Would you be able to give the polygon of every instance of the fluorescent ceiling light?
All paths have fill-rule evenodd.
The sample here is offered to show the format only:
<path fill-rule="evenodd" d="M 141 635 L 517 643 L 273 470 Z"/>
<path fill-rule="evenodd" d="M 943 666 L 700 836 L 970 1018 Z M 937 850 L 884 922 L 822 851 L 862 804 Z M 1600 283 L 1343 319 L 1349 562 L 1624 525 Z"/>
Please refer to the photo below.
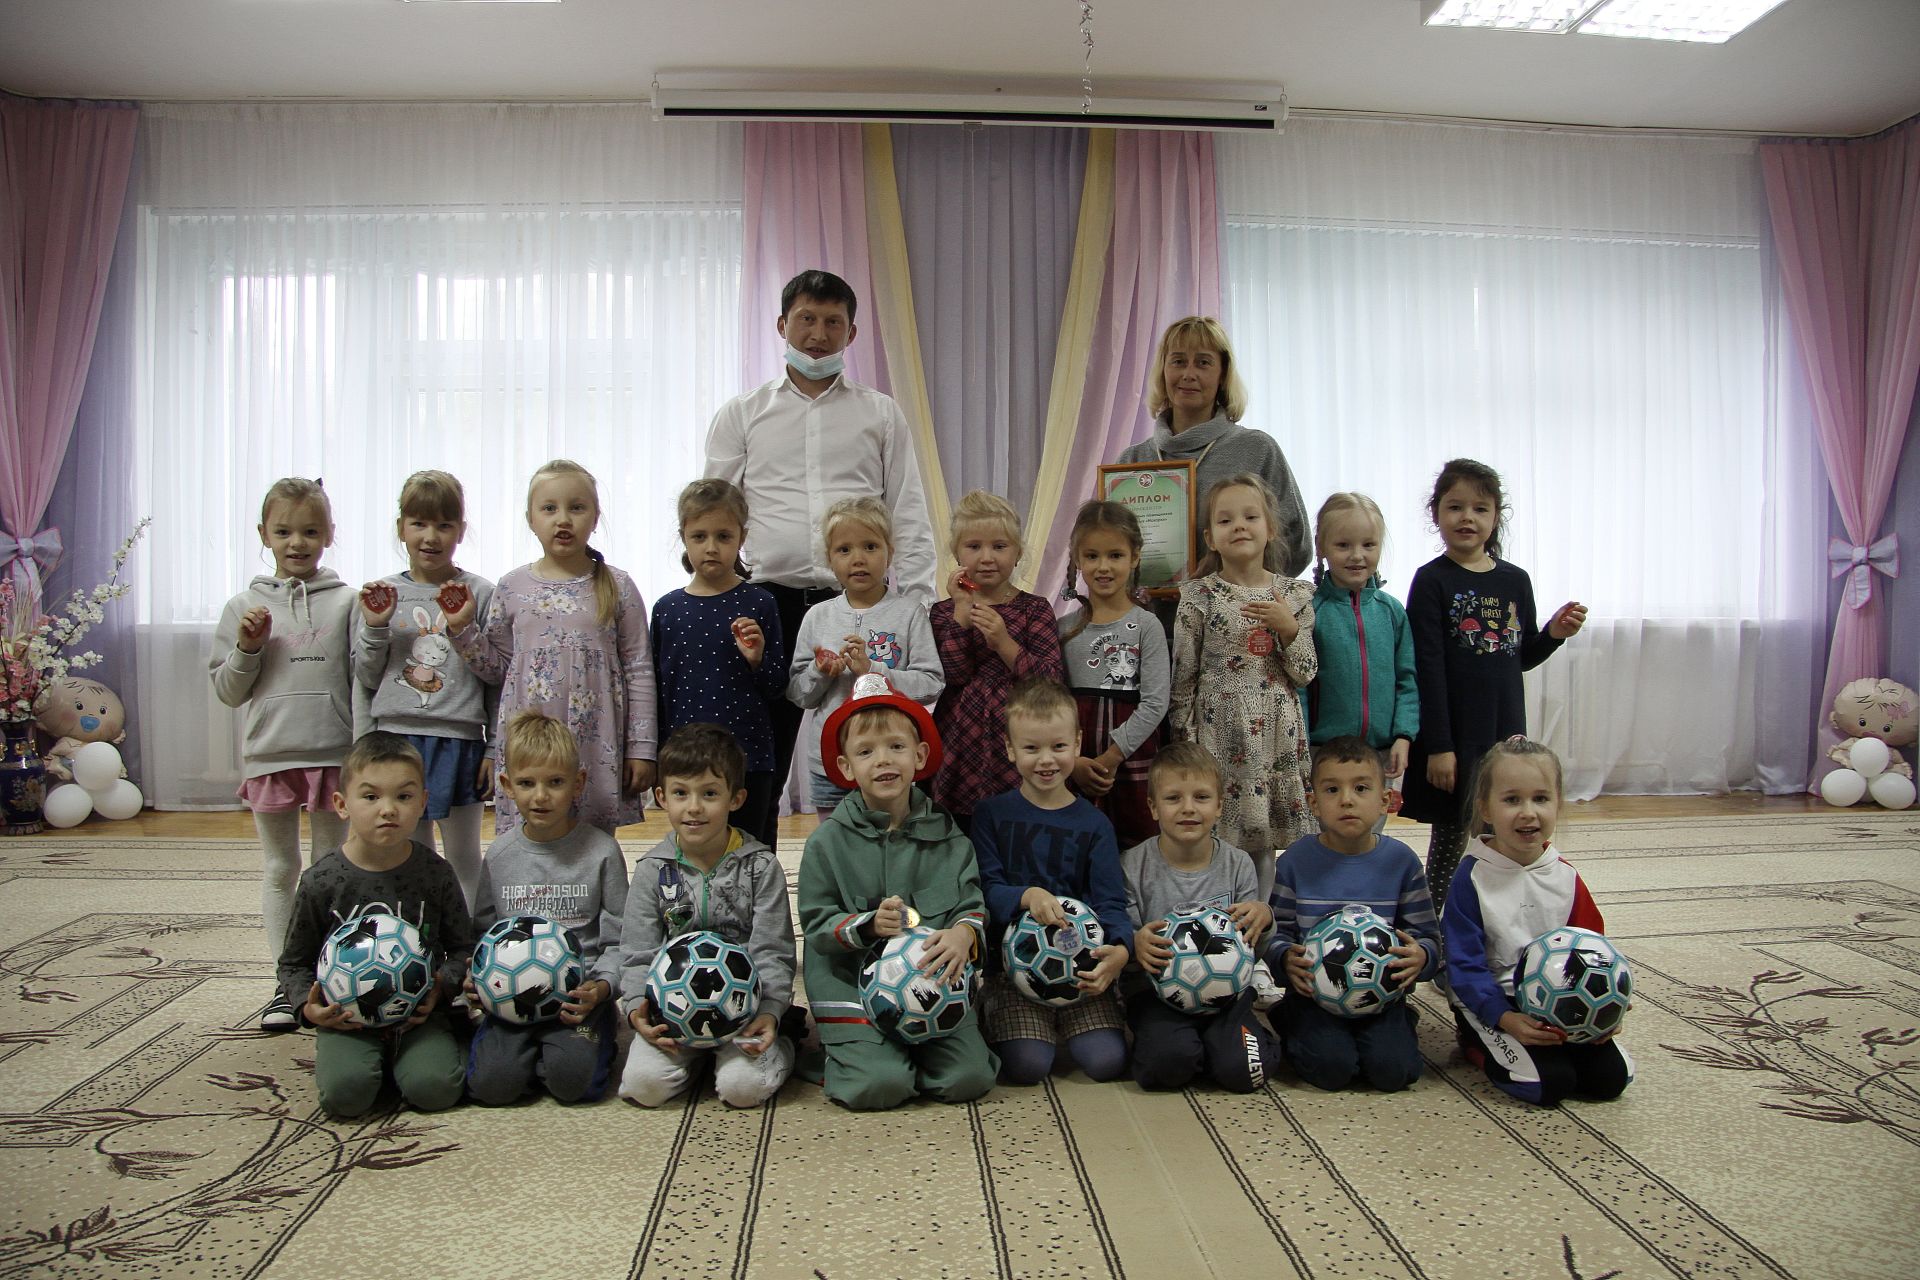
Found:
<path fill-rule="evenodd" d="M 1783 0 L 1611 0 L 1578 27 L 1579 33 L 1625 37 L 1719 43 L 1727 41 L 1783 2 Z"/>
<path fill-rule="evenodd" d="M 1779 5 L 1785 0 L 1423 0 L 1424 23 L 1439 25 L 1717 43 L 1725 42 Z"/>
<path fill-rule="evenodd" d="M 402 0 L 403 3 L 458 3 L 481 4 L 558 4 L 562 0 Z"/>

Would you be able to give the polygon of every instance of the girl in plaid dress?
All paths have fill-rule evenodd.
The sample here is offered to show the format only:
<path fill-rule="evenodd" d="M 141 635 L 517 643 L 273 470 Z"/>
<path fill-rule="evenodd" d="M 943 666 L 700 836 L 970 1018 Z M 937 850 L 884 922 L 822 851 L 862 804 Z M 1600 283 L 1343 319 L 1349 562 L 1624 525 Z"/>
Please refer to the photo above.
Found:
<path fill-rule="evenodd" d="M 1022 677 L 1041 676 L 1064 682 L 1064 671 L 1055 619 L 1046 601 L 1013 585 L 1013 573 L 1023 554 L 1019 517 L 1004 498 L 978 490 L 965 494 L 954 509 L 950 524 L 950 549 L 959 567 L 948 579 L 948 598 L 933 605 L 930 621 L 948 684 L 933 712 L 946 752 L 932 788 L 933 801 L 948 811 L 965 832 L 977 802 L 1018 786 L 1018 776 L 1005 751 L 1005 708 L 1012 685 Z"/>

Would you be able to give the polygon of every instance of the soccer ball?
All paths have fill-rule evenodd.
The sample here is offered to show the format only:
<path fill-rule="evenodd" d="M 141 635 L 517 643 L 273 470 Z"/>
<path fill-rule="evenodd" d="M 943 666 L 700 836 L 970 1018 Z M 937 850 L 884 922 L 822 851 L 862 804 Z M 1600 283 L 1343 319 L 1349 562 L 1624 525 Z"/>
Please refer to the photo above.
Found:
<path fill-rule="evenodd" d="M 354 1024 L 369 1028 L 391 1026 L 408 1020 L 434 983 L 434 964 L 415 926 L 394 915 L 371 911 L 339 924 L 322 943 L 315 976 L 328 1001 L 346 1008 Z"/>
<path fill-rule="evenodd" d="M 1165 968 L 1152 981 L 1161 1000 L 1187 1014 L 1208 1014 L 1230 1007 L 1252 980 L 1255 958 L 1228 913 L 1219 907 L 1197 906 L 1177 909 L 1166 917 L 1165 937 L 1174 951 Z"/>
<path fill-rule="evenodd" d="M 472 953 L 471 976 L 481 1004 L 488 1014 L 504 1021 L 522 1025 L 557 1019 L 569 993 L 583 983 L 585 968 L 574 933 L 540 916 L 520 915 L 499 920 L 485 932 Z"/>
<path fill-rule="evenodd" d="M 674 1038 L 688 1048 L 712 1048 L 739 1034 L 758 1012 L 761 985 L 747 949 L 711 931 L 693 931 L 674 936 L 664 944 L 649 965 L 645 992 L 656 1019 L 670 1027 Z"/>
<path fill-rule="evenodd" d="M 1311 971 L 1314 1000 L 1326 1011 L 1346 1018 L 1376 1014 L 1403 994 L 1389 978 L 1388 965 L 1397 939 L 1391 924 L 1367 907 L 1349 904 L 1319 920 L 1302 939 Z"/>
<path fill-rule="evenodd" d="M 1077 1004 L 1089 995 L 1076 984 L 1080 975 L 1095 967 L 1094 951 L 1105 944 L 1104 930 L 1092 909 L 1074 898 L 1062 897 L 1058 900 L 1067 919 L 1064 926 L 1044 926 L 1026 912 L 1006 930 L 1003 942 L 1003 960 L 1012 984 L 1024 996 L 1040 1004 L 1058 1008 Z"/>
<path fill-rule="evenodd" d="M 925 946 L 934 936 L 933 930 L 919 926 L 888 939 L 879 956 L 864 967 L 860 976 L 861 1003 L 873 1025 L 885 1035 L 907 1044 L 916 1044 L 949 1035 L 960 1027 L 971 1006 L 976 972 L 970 961 L 961 975 L 951 982 L 943 982 L 934 975 L 921 972 Z"/>
<path fill-rule="evenodd" d="M 1571 1043 L 1590 1043 L 1617 1031 L 1631 1000 L 1632 980 L 1627 961 L 1604 935 L 1586 929 L 1566 925 L 1540 935 L 1523 949 L 1515 967 L 1515 1002 L 1521 1012 L 1562 1029 Z"/>

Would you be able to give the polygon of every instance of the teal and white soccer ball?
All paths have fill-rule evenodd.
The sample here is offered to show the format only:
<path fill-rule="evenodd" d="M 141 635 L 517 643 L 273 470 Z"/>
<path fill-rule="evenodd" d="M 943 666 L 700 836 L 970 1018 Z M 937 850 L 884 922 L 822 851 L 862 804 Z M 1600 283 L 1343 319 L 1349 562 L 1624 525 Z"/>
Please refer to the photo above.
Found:
<path fill-rule="evenodd" d="M 711 931 L 692 931 L 670 938 L 655 955 L 647 972 L 646 993 L 655 1018 L 669 1027 L 675 1040 L 690 1048 L 713 1048 L 739 1034 L 757 1014 L 760 1000 L 760 980 L 747 949 Z"/>
<path fill-rule="evenodd" d="M 371 1028 L 394 1026 L 410 1018 L 434 982 L 434 963 L 415 926 L 394 915 L 371 911 L 339 924 L 323 942 L 316 967 L 316 979 L 328 1002 L 345 1007 L 355 1024 Z"/>
<path fill-rule="evenodd" d="M 1618 1031 L 1631 1000 L 1632 980 L 1627 961 L 1603 934 L 1577 927 L 1565 926 L 1542 934 L 1523 949 L 1515 967 L 1515 1002 L 1521 1012 L 1561 1028 L 1571 1043 L 1591 1043 Z"/>
<path fill-rule="evenodd" d="M 1310 969 L 1314 1000 L 1324 1009 L 1341 1017 L 1357 1017 L 1376 1014 L 1403 994 L 1390 980 L 1388 968 L 1397 939 L 1391 924 L 1367 907 L 1349 904 L 1319 920 L 1302 939 Z"/>
<path fill-rule="evenodd" d="M 1189 1014 L 1210 1014 L 1230 1007 L 1251 982 L 1256 958 L 1228 914 L 1217 906 L 1179 908 L 1166 917 L 1165 938 L 1172 948 L 1172 958 L 1152 982 L 1159 997 L 1172 1007 Z"/>
<path fill-rule="evenodd" d="M 919 926 L 888 939 L 879 956 L 863 968 L 860 977 L 860 1001 L 872 1024 L 884 1034 L 900 1042 L 915 1044 L 949 1035 L 962 1025 L 971 1007 L 976 969 L 970 960 L 958 978 L 944 982 L 935 974 L 921 972 L 925 948 L 936 931 Z"/>
<path fill-rule="evenodd" d="M 506 1022 L 525 1025 L 557 1019 L 569 993 L 584 982 L 585 968 L 574 933 L 541 916 L 521 915 L 499 920 L 482 935 L 473 953 L 470 972 L 481 1004 L 487 1013 Z"/>
<path fill-rule="evenodd" d="M 1070 896 L 1058 899 L 1067 922 L 1059 926 L 1041 925 L 1030 913 L 1023 913 L 1005 932 L 1002 949 L 1003 964 L 1014 987 L 1026 998 L 1050 1007 L 1069 1007 L 1085 999 L 1089 994 L 1078 986 L 1079 977 L 1096 966 L 1094 951 L 1106 943 L 1104 930 L 1091 908 Z"/>

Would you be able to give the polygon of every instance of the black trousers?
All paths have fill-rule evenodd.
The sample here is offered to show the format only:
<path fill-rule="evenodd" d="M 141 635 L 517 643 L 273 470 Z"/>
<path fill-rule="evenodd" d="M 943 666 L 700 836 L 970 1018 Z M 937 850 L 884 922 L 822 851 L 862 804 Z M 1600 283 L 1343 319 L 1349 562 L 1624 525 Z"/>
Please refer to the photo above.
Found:
<path fill-rule="evenodd" d="M 775 754 L 769 822 L 777 824 L 781 796 L 785 794 L 795 751 L 795 744 L 805 711 L 784 696 L 770 707 Z M 796 651 L 797 635 L 806 612 L 813 605 L 840 595 L 838 589 L 802 588 L 769 582 L 759 584 L 772 594 L 777 605 L 782 632 L 791 660 Z"/>

